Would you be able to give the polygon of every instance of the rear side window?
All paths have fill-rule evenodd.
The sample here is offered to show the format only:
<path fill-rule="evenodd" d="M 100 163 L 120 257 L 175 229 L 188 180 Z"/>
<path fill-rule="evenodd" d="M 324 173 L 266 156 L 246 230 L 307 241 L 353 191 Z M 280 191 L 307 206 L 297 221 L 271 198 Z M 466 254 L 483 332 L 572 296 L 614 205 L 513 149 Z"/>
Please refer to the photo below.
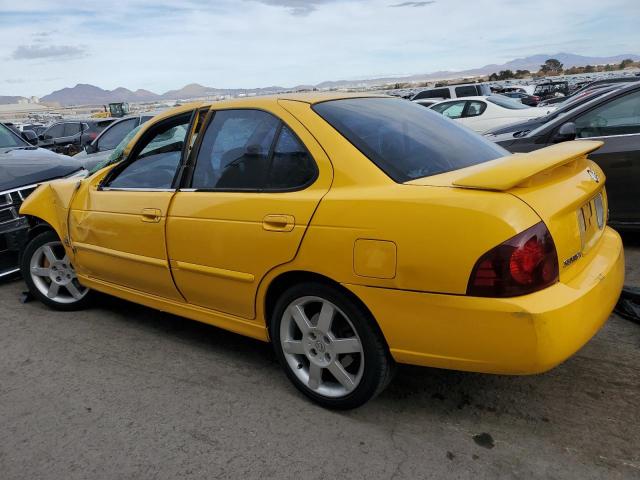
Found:
<path fill-rule="evenodd" d="M 323 102 L 315 105 L 314 110 L 391 178 L 398 183 L 462 168 L 481 163 L 500 157 L 510 155 L 506 150 L 463 127 L 445 119 L 439 114 L 404 100 L 388 98 L 356 98 Z"/>
<path fill-rule="evenodd" d="M 451 98 L 449 88 L 440 88 L 438 89 L 426 90 L 418 93 L 412 100 L 416 100 L 426 98 L 442 98 L 446 99 Z"/>
<path fill-rule="evenodd" d="M 267 112 L 247 109 L 245 110 L 224 110 L 216 112 L 204 135 L 198 154 L 192 182 L 192 188 L 210 190 L 243 190 L 255 191 L 293 189 L 304 186 L 315 177 L 316 166 L 306 149 L 289 128 L 282 124 L 280 120 Z"/>
<path fill-rule="evenodd" d="M 455 87 L 456 97 L 461 97 L 474 96 L 478 95 L 477 90 L 475 85 L 471 85 L 467 86 Z"/>

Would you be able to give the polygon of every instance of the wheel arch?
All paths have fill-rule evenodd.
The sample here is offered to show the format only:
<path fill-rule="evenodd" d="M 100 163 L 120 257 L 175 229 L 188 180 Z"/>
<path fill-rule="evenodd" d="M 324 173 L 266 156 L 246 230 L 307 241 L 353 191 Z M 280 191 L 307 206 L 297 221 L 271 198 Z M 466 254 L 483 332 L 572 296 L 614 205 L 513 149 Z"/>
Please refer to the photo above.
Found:
<path fill-rule="evenodd" d="M 287 289 L 296 284 L 304 282 L 316 282 L 325 284 L 334 287 L 355 302 L 370 318 L 374 326 L 383 339 L 388 349 L 389 347 L 385 337 L 374 315 L 364 302 L 354 293 L 338 282 L 325 275 L 314 272 L 303 270 L 291 270 L 279 274 L 271 280 L 266 288 L 262 305 L 265 324 L 268 333 L 270 328 L 271 318 L 277 302 L 280 297 Z"/>

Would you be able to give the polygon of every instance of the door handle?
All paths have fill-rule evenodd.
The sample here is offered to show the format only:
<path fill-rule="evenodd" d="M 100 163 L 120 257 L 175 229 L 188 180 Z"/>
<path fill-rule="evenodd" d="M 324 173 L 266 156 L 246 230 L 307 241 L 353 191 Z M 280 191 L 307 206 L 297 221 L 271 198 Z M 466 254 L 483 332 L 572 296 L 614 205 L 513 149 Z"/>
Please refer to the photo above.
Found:
<path fill-rule="evenodd" d="M 144 208 L 141 214 L 143 222 L 158 223 L 161 218 L 161 212 L 159 209 L 149 208 Z"/>
<path fill-rule="evenodd" d="M 295 225 L 295 221 L 294 217 L 290 215 L 278 214 L 271 214 L 264 217 L 263 222 L 263 229 L 268 231 L 272 231 L 287 232 L 292 231 Z"/>

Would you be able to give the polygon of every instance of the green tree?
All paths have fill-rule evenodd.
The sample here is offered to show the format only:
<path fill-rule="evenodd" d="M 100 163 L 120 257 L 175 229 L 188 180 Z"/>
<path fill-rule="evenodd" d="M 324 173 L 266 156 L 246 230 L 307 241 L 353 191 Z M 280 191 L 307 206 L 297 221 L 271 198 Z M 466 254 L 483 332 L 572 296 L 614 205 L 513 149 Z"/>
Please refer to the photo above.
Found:
<path fill-rule="evenodd" d="M 584 68 L 584 72 L 587 73 L 594 73 L 595 71 L 595 67 L 591 65 L 586 65 Z"/>
<path fill-rule="evenodd" d="M 557 75 L 562 73 L 563 68 L 563 64 L 558 60 L 553 58 L 546 60 L 544 64 L 540 66 L 540 71 L 545 75 Z"/>
<path fill-rule="evenodd" d="M 620 69 L 623 69 L 629 66 L 633 65 L 633 63 L 634 63 L 632 59 L 624 59 L 620 64 Z"/>

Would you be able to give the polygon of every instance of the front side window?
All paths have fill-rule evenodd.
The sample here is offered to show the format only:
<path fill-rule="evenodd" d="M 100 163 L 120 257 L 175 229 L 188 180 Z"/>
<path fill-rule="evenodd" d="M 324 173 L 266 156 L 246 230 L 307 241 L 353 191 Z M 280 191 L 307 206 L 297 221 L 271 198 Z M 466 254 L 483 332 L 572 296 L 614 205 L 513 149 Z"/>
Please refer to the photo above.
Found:
<path fill-rule="evenodd" d="M 456 119 L 461 118 L 464 110 L 465 105 L 466 101 L 461 101 L 457 102 L 449 102 L 438 104 L 433 106 L 432 109 L 445 116 L 452 119 Z"/>
<path fill-rule="evenodd" d="M 632 134 L 640 133 L 640 90 L 618 98 L 598 107 L 595 108 L 580 116 L 575 120 L 577 136 L 581 138 L 605 136 Z"/>
<path fill-rule="evenodd" d="M 184 144 L 189 130 L 191 113 L 164 122 L 151 132 L 149 136 L 141 139 L 139 144 L 134 147 L 132 160 L 105 186 L 112 188 L 137 189 L 168 189 L 172 188 L 174 178 L 181 160 Z"/>
<path fill-rule="evenodd" d="M 60 123 L 62 124 L 56 124 L 49 128 L 44 134 L 44 138 L 50 139 L 55 138 L 59 138 L 63 136 L 64 128 L 64 124 Z"/>
<path fill-rule="evenodd" d="M 353 98 L 322 102 L 313 106 L 314 111 L 318 114 L 391 178 L 398 183 L 459 169 L 509 155 L 508 151 L 454 122 L 448 121 L 438 114 L 422 107 L 413 102 L 389 98 Z"/>
<path fill-rule="evenodd" d="M 80 123 L 70 122 L 72 123 L 65 123 L 64 126 L 64 131 L 63 135 L 64 137 L 68 137 L 73 136 L 79 133 L 80 133 Z"/>
<path fill-rule="evenodd" d="M 107 151 L 116 148 L 121 141 L 125 138 L 130 131 L 136 127 L 137 120 L 134 118 L 121 121 L 115 124 L 105 131 L 98 140 L 98 151 Z"/>

